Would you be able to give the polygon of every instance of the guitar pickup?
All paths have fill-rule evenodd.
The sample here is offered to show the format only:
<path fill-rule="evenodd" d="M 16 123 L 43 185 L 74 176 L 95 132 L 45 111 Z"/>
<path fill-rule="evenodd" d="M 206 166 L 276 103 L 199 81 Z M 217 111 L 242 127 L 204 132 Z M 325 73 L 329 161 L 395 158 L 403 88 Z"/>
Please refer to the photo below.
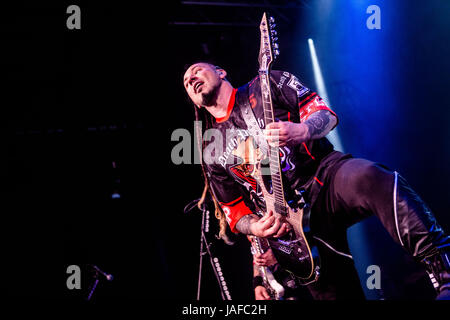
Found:
<path fill-rule="evenodd" d="M 291 254 L 292 250 L 292 248 L 284 246 L 285 245 L 281 245 L 277 248 L 280 252 L 281 251 L 289 255 Z"/>

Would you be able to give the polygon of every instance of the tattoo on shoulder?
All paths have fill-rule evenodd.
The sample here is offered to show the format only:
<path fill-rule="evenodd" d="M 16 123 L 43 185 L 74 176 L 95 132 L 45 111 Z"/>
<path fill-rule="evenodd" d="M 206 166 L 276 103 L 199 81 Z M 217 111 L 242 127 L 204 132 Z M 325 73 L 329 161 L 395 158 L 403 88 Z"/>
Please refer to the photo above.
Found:
<path fill-rule="evenodd" d="M 258 217 L 256 215 L 252 214 L 248 214 L 239 219 L 235 226 L 238 231 L 244 234 L 251 234 L 250 229 L 251 222 L 252 224 L 256 218 L 257 221 Z"/>
<path fill-rule="evenodd" d="M 304 123 L 308 126 L 311 139 L 316 139 L 325 136 L 331 129 L 335 122 L 331 120 L 330 112 L 323 110 L 319 110 L 311 115 Z"/>

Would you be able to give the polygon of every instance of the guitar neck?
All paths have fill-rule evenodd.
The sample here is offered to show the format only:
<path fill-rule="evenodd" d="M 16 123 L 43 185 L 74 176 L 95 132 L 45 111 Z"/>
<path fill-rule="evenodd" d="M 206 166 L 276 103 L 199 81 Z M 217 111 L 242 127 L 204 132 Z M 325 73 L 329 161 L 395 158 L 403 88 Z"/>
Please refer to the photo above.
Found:
<path fill-rule="evenodd" d="M 280 208 L 281 211 L 285 211 L 281 208 L 285 208 L 285 199 L 283 186 L 281 172 L 281 168 L 279 156 L 279 147 L 274 147 L 269 145 L 269 160 L 272 183 L 273 194 L 276 208 Z M 275 118 L 273 108 L 271 91 L 270 84 L 270 79 L 269 70 L 267 71 L 260 71 L 259 73 L 261 86 L 262 100 L 264 115 L 264 119 L 266 127 L 269 123 L 275 122 Z"/>

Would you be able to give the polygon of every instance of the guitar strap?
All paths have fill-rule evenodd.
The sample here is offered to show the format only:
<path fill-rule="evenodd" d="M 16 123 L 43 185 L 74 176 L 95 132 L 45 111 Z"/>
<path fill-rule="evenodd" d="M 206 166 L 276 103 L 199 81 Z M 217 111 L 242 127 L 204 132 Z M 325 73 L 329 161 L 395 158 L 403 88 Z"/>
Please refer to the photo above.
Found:
<path fill-rule="evenodd" d="M 254 138 L 254 140 L 259 147 L 263 154 L 267 155 L 269 150 L 269 146 L 262 130 L 259 125 L 259 123 L 256 118 L 250 105 L 249 100 L 249 96 L 248 92 L 249 88 L 248 84 L 238 88 L 237 96 L 238 104 L 240 108 L 241 114 L 247 126 L 247 130 L 250 135 Z"/>

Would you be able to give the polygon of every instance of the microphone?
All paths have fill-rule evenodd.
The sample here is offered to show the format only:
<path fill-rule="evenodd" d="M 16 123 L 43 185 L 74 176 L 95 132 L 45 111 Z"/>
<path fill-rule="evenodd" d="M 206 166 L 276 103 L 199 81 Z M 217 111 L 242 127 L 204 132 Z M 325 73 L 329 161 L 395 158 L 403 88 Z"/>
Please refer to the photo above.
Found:
<path fill-rule="evenodd" d="M 91 265 L 97 272 L 103 275 L 106 279 L 106 280 L 111 281 L 112 281 L 114 277 L 113 276 L 112 274 L 108 274 L 104 272 L 95 265 Z"/>

